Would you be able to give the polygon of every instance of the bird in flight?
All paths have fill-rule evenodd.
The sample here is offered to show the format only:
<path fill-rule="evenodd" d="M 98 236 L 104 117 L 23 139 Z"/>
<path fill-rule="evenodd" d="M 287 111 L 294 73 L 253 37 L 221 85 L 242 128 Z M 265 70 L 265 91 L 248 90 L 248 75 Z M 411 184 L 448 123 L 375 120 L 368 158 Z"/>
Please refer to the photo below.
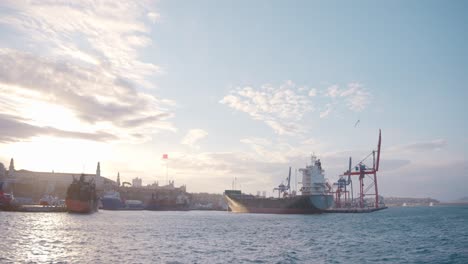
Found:
<path fill-rule="evenodd" d="M 355 127 L 359 124 L 360 120 L 358 119 L 355 124 L 354 127 Z"/>

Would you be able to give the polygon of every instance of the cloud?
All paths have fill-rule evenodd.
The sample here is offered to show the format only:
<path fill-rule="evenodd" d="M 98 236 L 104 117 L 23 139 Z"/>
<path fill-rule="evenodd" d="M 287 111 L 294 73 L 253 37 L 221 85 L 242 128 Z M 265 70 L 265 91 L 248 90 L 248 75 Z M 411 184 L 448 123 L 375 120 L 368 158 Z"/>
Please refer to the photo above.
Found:
<path fill-rule="evenodd" d="M 21 118 L 16 118 L 12 116 L 4 115 L 0 115 L 0 125 L 1 129 L 0 138 L 0 143 L 8 143 L 20 141 L 27 139 L 38 136 L 50 136 L 66 138 L 73 138 L 96 141 L 105 141 L 114 140 L 118 138 L 116 136 L 105 132 L 88 133 L 62 130 L 51 127 L 46 127 L 34 126 L 21 121 Z"/>
<path fill-rule="evenodd" d="M 250 147 L 254 152 L 256 156 L 254 160 L 265 162 L 283 163 L 287 162 L 286 151 L 282 152 L 278 149 L 285 150 L 289 147 L 286 144 L 277 142 L 273 145 L 272 141 L 264 138 L 251 137 L 253 138 L 249 138 L 241 139 L 240 142 Z"/>
<path fill-rule="evenodd" d="M 400 145 L 393 146 L 388 148 L 388 151 L 397 152 L 419 152 L 436 151 L 440 150 L 446 147 L 448 142 L 444 139 L 436 139 L 434 140 L 428 141 L 416 142 Z"/>
<path fill-rule="evenodd" d="M 349 83 L 345 89 L 340 89 L 338 85 L 333 85 L 328 87 L 323 93 L 325 97 L 331 98 L 336 102 L 340 103 L 340 100 L 344 100 L 349 110 L 356 111 L 354 112 L 359 112 L 365 109 L 369 105 L 371 97 L 370 93 L 364 88 L 362 84 L 354 82 L 355 83 Z"/>
<path fill-rule="evenodd" d="M 321 112 L 320 113 L 320 118 L 325 118 L 329 115 L 332 110 L 332 108 L 331 104 L 327 104 L 326 106 L 326 110 L 325 110 Z"/>
<path fill-rule="evenodd" d="M 390 195 L 395 196 L 409 196 L 409 194 L 413 197 L 430 197 L 447 201 L 454 200 L 467 195 L 466 187 L 468 183 L 467 170 L 468 172 L 468 160 L 451 160 L 447 162 L 438 161 L 427 163 L 421 163 L 415 162 L 398 170 L 392 171 L 382 170 L 379 177 L 379 188 L 384 196 Z M 418 186 L 423 188 L 414 188 Z"/>
<path fill-rule="evenodd" d="M 310 97 L 315 97 L 317 94 L 317 89 L 314 88 L 310 90 L 308 94 Z"/>
<path fill-rule="evenodd" d="M 209 134 L 205 131 L 201 129 L 190 129 L 186 135 L 182 140 L 181 144 L 187 145 L 193 147 L 195 147 L 195 143 L 204 138 Z"/>
<path fill-rule="evenodd" d="M 328 87 L 325 93 L 325 97 L 326 96 L 334 98 L 338 96 L 340 92 L 339 91 L 339 86 L 337 85 L 333 85 L 329 87 Z"/>
<path fill-rule="evenodd" d="M 158 16 L 156 12 L 152 10 L 147 1 L 132 2 L 123 0 L 94 2 L 85 0 L 77 2 L 55 1 L 41 1 L 33 3 L 19 0 L 5 3 L 9 12 L 1 16 L 0 22 L 13 28 L 30 43 L 34 43 L 38 47 L 36 51 L 50 55 L 64 56 L 68 59 L 75 58 L 79 61 L 94 61 L 107 66 L 110 72 L 141 84 L 148 84 L 143 76 L 162 70 L 159 66 L 138 60 L 138 49 L 140 45 L 135 45 L 135 38 L 146 39 L 147 45 L 149 40 L 145 35 L 150 31 L 141 19 L 148 13 L 153 13 L 152 17 Z M 83 60 L 82 57 L 93 58 L 90 60 Z"/>
<path fill-rule="evenodd" d="M 150 21 L 154 23 L 156 23 L 158 20 L 159 22 L 160 16 L 158 13 L 153 12 L 149 12 L 148 14 L 147 12 L 147 16 Z"/>
<path fill-rule="evenodd" d="M 241 139 L 240 142 L 250 147 L 254 152 L 252 153 L 253 157 L 250 157 L 250 159 L 263 162 L 278 163 L 288 163 L 299 166 L 302 166 L 303 160 L 308 160 L 310 155 L 314 152 L 320 153 L 323 149 L 322 144 L 311 138 L 304 140 L 299 144 L 294 144 L 281 140 L 271 140 L 263 138 L 253 137 Z"/>
<path fill-rule="evenodd" d="M 291 81 L 286 81 L 283 85 L 276 87 L 266 84 L 257 89 L 249 86 L 243 87 L 238 87 L 230 91 L 220 102 L 238 111 L 246 113 L 253 119 L 261 121 L 273 129 L 276 134 L 283 135 L 296 135 L 301 134 L 306 131 L 301 122 L 302 118 L 309 112 L 314 112 L 316 108 L 323 109 L 319 114 L 319 118 L 326 118 L 334 111 L 336 111 L 336 105 L 345 105 L 350 110 L 357 112 L 364 110 L 370 102 L 371 94 L 359 83 L 349 83 L 345 89 L 341 89 L 337 84 L 330 86 L 324 91 L 319 92 L 314 88 L 309 90 L 306 96 L 300 93 L 306 90 L 305 86 L 297 87 L 295 83 Z M 323 105 L 324 99 L 328 99 L 329 102 Z M 319 97 L 312 102 L 311 97 Z"/>
<path fill-rule="evenodd" d="M 382 171 L 390 171 L 399 169 L 408 165 L 412 163 L 411 162 L 410 160 L 396 159 L 383 159 L 380 161 L 379 170 Z"/>
<path fill-rule="evenodd" d="M 163 130 L 175 130 L 169 119 L 174 116 L 170 109 L 176 104 L 168 99 L 159 98 L 146 90 L 154 86 L 147 77 L 164 72 L 159 66 L 141 61 L 139 57 L 139 50 L 150 45 L 149 29 L 142 20 L 146 14 L 150 18 L 156 18 L 157 14 L 146 1 L 133 2 L 123 1 L 81 1 L 77 2 L 49 1 L 31 3 L 26 1 L 5 2 L 6 8 L 0 12 L 0 23 L 15 32 L 15 37 L 3 42 L 2 46 L 15 47 L 11 43 L 20 42 L 26 43 L 21 50 L 0 47 L 0 111 L 5 114 L 26 117 L 26 123 L 34 126 L 55 128 L 61 131 L 75 130 L 79 133 L 96 133 L 103 129 L 113 131 L 119 139 L 136 140 L 147 140 L 153 134 Z M 69 114 L 60 124 L 46 115 L 36 115 L 37 104 L 49 108 L 59 107 Z"/>
<path fill-rule="evenodd" d="M 297 125 L 297 122 L 302 119 L 303 115 L 309 111 L 313 111 L 313 107 L 306 97 L 295 92 L 295 85 L 292 81 L 288 81 L 279 87 L 275 87 L 268 85 L 264 85 L 258 89 L 250 87 L 239 87 L 233 90 L 219 102 L 237 110 L 249 114 L 253 119 L 262 121 L 272 128 L 278 134 L 294 134 L 302 132 L 301 126 Z"/>
<path fill-rule="evenodd" d="M 357 83 L 352 83 L 348 84 L 348 89 L 341 92 L 340 96 L 345 97 L 346 97 L 347 104 L 350 110 L 352 110 L 356 112 L 359 112 L 365 109 L 370 102 L 370 93 L 365 90 L 361 84 Z"/>

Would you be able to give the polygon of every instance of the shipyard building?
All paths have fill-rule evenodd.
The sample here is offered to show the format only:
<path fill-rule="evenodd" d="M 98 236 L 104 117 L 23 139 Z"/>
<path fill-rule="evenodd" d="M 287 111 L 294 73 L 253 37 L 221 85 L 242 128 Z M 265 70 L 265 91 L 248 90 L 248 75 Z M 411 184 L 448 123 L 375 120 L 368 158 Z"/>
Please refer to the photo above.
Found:
<path fill-rule="evenodd" d="M 84 175 L 86 181 L 94 180 L 96 183 L 96 187 L 99 197 L 109 191 L 118 191 L 124 200 L 139 200 L 147 203 L 152 201 L 170 208 L 181 204 L 188 205 L 190 200 L 190 196 L 186 191 L 186 185 L 178 187 L 174 186 L 174 181 L 170 181 L 165 185 L 161 185 L 157 182 L 143 186 L 141 178 L 134 178 L 131 182 L 120 182 L 120 174 L 117 175 L 116 181 L 111 180 L 101 175 L 100 164 L 98 161 L 95 174 L 47 172 L 41 172 L 25 170 L 16 170 L 14 164 L 14 160 L 11 159 L 8 169 L 0 162 L 0 182 L 2 182 L 4 191 L 13 193 L 16 199 L 21 202 L 28 203 L 37 201 L 45 195 L 51 195 L 62 199 L 65 198 L 68 186 L 72 183 L 74 178 L 78 180 L 81 175 Z"/>
<path fill-rule="evenodd" d="M 74 178 L 78 179 L 82 174 L 77 172 L 75 173 L 51 172 L 40 172 L 21 169 L 22 170 L 16 170 L 14 164 L 14 160 L 12 157 L 8 169 L 0 162 L 0 182 L 4 182 L 3 187 L 6 191 L 13 192 L 17 199 L 31 199 L 34 201 L 39 199 L 46 194 L 50 194 L 60 198 L 64 198 L 68 187 L 72 182 Z M 116 185 L 115 181 L 109 179 L 101 176 L 99 161 L 98 163 L 95 174 L 84 174 L 87 181 L 93 179 L 95 180 L 97 189 L 101 191 L 112 188 Z"/>

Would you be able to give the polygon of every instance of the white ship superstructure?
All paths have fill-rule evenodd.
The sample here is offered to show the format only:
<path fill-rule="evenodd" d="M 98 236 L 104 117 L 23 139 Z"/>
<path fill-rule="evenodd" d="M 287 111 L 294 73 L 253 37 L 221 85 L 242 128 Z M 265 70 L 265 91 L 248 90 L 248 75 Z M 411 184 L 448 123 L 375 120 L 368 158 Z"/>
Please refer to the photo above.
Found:
<path fill-rule="evenodd" d="M 329 191 L 326 180 L 324 176 L 324 172 L 325 172 L 322 168 L 320 159 L 318 159 L 315 155 L 311 155 L 311 164 L 305 167 L 298 170 L 302 173 L 302 186 L 301 191 L 302 195 L 320 195 L 328 193 Z"/>

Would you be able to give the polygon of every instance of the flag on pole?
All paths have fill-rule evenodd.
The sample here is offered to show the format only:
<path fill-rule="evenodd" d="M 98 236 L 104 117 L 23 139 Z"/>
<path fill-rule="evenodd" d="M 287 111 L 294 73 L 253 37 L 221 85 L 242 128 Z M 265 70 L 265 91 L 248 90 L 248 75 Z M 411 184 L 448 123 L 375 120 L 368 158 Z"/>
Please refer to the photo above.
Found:
<path fill-rule="evenodd" d="M 168 154 L 163 154 L 162 158 L 164 159 L 168 159 Z"/>

